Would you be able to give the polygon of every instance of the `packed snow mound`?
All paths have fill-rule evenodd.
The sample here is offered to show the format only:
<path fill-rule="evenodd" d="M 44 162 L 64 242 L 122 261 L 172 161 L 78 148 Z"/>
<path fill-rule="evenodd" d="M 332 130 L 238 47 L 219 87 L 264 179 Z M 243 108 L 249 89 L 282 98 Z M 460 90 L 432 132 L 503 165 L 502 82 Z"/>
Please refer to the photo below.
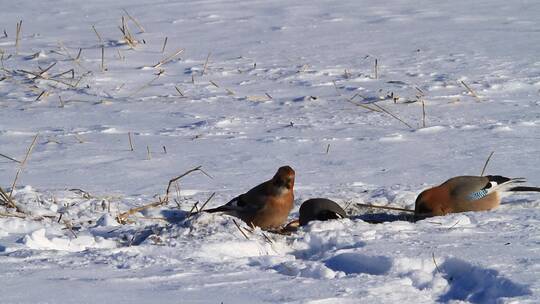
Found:
<path fill-rule="evenodd" d="M 115 248 L 118 244 L 111 240 L 106 240 L 101 237 L 95 237 L 88 235 L 80 235 L 75 238 L 55 237 L 46 237 L 46 229 L 39 229 L 25 236 L 22 241 L 29 249 L 53 250 L 68 251 L 73 252 L 82 251 L 91 248 Z"/>

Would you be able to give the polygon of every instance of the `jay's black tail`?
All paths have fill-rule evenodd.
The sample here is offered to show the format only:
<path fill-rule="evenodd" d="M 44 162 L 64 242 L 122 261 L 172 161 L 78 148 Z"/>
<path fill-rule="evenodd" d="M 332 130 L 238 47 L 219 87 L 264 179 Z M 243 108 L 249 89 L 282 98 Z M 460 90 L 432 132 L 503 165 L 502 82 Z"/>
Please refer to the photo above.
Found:
<path fill-rule="evenodd" d="M 536 187 L 522 186 L 516 186 L 518 187 L 514 187 L 510 189 L 509 190 L 509 191 L 518 192 L 540 192 L 540 187 Z"/>

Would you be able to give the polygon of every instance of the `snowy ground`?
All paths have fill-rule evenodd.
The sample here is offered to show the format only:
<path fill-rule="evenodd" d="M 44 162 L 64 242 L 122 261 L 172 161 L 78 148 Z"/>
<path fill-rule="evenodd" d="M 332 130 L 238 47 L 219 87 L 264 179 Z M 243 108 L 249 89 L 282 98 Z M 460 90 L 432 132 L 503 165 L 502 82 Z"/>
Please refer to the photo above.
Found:
<path fill-rule="evenodd" d="M 36 133 L 40 135 L 13 193 L 15 201 L 29 214 L 26 219 L 0 217 L 0 303 L 397 303 L 424 303 L 462 301 L 474 303 L 538 303 L 540 299 L 540 196 L 532 194 L 511 195 L 496 211 L 459 214 L 411 223 L 394 214 L 381 216 L 389 222 L 371 225 L 364 221 L 372 211 L 354 207 L 354 202 L 413 208 L 416 194 L 455 175 L 479 175 L 489 153 L 495 151 L 486 173 L 528 178 L 530 185 L 540 185 L 540 60 L 540 4 L 535 1 L 322 1 L 162 1 L 10 1 L 0 9 L 0 153 L 21 160 Z M 272 176 L 277 168 L 288 163 L 297 171 L 294 218 L 302 201 L 316 196 L 334 199 L 354 215 L 348 220 L 312 224 L 291 237 L 255 231 L 245 239 L 229 217 L 205 214 L 185 218 L 193 205 L 216 193 L 209 205 L 216 206 Z M 200 164 L 213 180 L 198 171 L 180 180 L 180 191 L 168 205 L 134 214 L 127 225 L 119 225 L 113 218 L 126 210 L 152 202 L 164 194 L 168 180 Z M 0 186 L 9 191 L 19 164 L 0 157 Z M 125 9 L 142 24 L 144 33 L 127 17 L 126 22 L 138 45 L 130 49 L 118 28 Z M 355 105 L 374 102 L 402 120 Z M 158 68 L 151 67 L 180 49 L 185 50 Z M 17 54 L 15 24 L 23 19 Z M 129 149 L 128 132 L 132 134 L 134 152 Z M 425 128 L 420 100 L 425 101 Z"/>

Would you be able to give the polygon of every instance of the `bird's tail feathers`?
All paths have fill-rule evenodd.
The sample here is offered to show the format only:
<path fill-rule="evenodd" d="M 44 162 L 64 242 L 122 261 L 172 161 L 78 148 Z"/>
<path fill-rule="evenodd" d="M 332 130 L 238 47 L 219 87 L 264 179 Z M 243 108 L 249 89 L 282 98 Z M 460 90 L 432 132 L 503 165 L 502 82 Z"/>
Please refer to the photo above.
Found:
<path fill-rule="evenodd" d="M 540 192 L 540 187 L 536 187 L 522 186 L 515 186 L 517 187 L 510 188 L 509 191 L 518 192 Z"/>
<path fill-rule="evenodd" d="M 500 183 L 495 182 L 497 181 L 492 181 L 494 184 L 492 188 L 488 190 L 489 192 L 498 191 L 504 192 L 505 191 L 515 191 L 511 189 L 517 188 L 521 188 L 515 185 L 518 184 L 526 182 L 525 178 L 512 178 Z"/>

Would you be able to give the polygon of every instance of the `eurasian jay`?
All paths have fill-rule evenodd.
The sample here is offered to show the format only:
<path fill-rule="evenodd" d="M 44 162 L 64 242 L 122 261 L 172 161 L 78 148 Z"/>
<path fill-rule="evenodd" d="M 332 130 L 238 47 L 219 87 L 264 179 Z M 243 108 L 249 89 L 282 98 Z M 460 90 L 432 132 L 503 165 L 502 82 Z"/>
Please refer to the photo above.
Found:
<path fill-rule="evenodd" d="M 324 198 L 314 198 L 303 202 L 299 210 L 299 219 L 295 220 L 291 222 L 286 226 L 285 231 L 295 231 L 299 226 L 303 226 L 307 225 L 311 221 L 324 221 L 332 219 L 338 219 L 347 217 L 346 213 L 338 204 L 331 200 Z"/>
<path fill-rule="evenodd" d="M 295 171 L 289 166 L 284 166 L 279 168 L 276 174 L 269 180 L 234 198 L 225 205 L 212 209 L 205 210 L 205 212 L 220 212 L 240 218 L 250 226 L 257 226 L 263 229 L 276 229 L 283 225 L 286 221 L 294 202 L 294 196 L 293 191 L 295 176 Z"/>
<path fill-rule="evenodd" d="M 540 192 L 540 188 L 536 187 L 516 186 L 516 184 L 525 182 L 525 178 L 510 178 L 496 175 L 496 176 L 489 175 L 487 176 L 460 176 L 452 178 L 440 185 L 423 191 L 417 198 L 415 204 L 415 218 L 420 219 L 432 216 L 444 215 L 450 213 L 457 213 L 461 212 L 490 210 L 499 206 L 501 197 L 499 193 L 504 192 L 529 191 Z"/>

